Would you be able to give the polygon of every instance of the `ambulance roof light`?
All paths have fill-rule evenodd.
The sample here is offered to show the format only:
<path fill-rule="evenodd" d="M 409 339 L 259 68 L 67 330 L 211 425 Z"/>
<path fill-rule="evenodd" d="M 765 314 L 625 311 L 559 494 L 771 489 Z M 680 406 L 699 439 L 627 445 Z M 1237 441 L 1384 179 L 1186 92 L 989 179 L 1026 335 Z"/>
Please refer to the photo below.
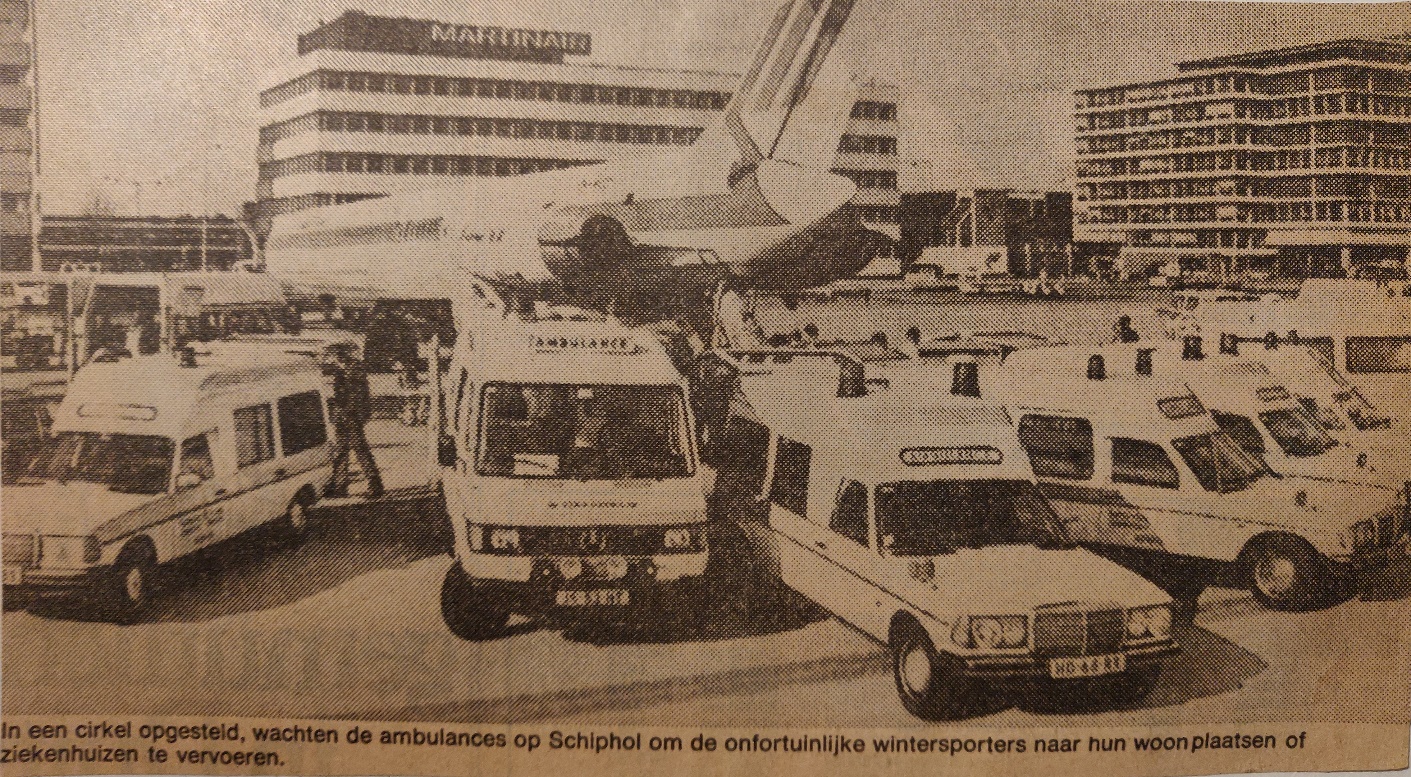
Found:
<path fill-rule="evenodd" d="M 1182 357 L 1183 360 L 1200 360 L 1204 358 L 1202 337 L 1191 335 L 1183 338 Z"/>
<path fill-rule="evenodd" d="M 1276 332 L 1270 331 L 1266 333 L 1264 340 L 1264 346 L 1266 350 L 1276 350 L 1279 345 L 1279 338 Z"/>
<path fill-rule="evenodd" d="M 187 346 L 175 349 L 179 366 L 183 368 L 194 368 L 198 366 L 195 348 Z"/>
<path fill-rule="evenodd" d="M 1094 354 L 1089 357 L 1087 368 L 1087 378 L 1092 381 L 1101 381 L 1106 379 L 1105 358 L 1099 354 Z"/>
<path fill-rule="evenodd" d="M 1222 334 L 1220 342 L 1220 354 L 1238 355 L 1239 337 L 1234 334 Z"/>
<path fill-rule="evenodd" d="M 978 366 L 975 362 L 964 361 L 954 364 L 951 394 L 956 396 L 981 397 Z"/>
<path fill-rule="evenodd" d="M 1153 356 L 1155 349 L 1148 347 L 1138 349 L 1136 353 L 1136 358 L 1135 371 L 1137 375 L 1150 377 L 1153 373 Z"/>

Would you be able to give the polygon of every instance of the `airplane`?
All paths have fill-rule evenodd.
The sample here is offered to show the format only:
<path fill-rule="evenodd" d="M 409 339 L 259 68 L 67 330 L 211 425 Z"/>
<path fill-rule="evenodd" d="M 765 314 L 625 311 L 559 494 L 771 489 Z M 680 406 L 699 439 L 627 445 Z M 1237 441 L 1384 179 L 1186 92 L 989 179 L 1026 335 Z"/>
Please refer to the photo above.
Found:
<path fill-rule="evenodd" d="M 265 270 L 303 289 L 361 288 L 386 299 L 450 298 L 456 307 L 496 296 L 504 300 L 543 299 L 611 312 L 623 320 L 643 323 L 687 316 L 724 287 L 740 291 L 795 291 L 856 274 L 887 238 L 864 227 L 848 204 L 857 190 L 851 179 L 828 171 L 855 94 L 819 76 L 857 0 L 793 0 L 779 9 L 723 115 L 689 147 L 660 154 L 515 176 L 470 178 L 453 185 L 278 216 L 264 248 Z"/>

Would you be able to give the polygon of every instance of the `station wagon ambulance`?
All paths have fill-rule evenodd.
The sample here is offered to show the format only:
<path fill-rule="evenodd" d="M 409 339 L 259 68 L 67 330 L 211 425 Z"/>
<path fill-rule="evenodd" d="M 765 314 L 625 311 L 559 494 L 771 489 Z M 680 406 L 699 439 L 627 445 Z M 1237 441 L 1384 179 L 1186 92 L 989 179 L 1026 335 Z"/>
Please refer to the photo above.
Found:
<path fill-rule="evenodd" d="M 1090 695 L 1121 703 L 1139 700 L 1152 686 L 1166 657 L 1177 650 L 1170 634 L 1172 599 L 1148 580 L 1069 542 L 1060 523 L 1041 497 L 1006 410 L 995 402 L 946 395 L 922 403 L 884 391 L 856 397 L 852 392 L 789 391 L 777 374 L 758 381 L 745 374 L 730 431 L 737 460 L 727 466 L 754 469 L 769 513 L 737 518 L 743 541 L 756 560 L 785 583 L 891 649 L 896 690 L 907 711 L 927 719 L 963 716 L 996 683 L 1032 686 L 1069 700 Z M 747 373 L 758 373 L 758 362 L 741 364 Z"/>
<path fill-rule="evenodd" d="M 1384 487 L 1322 478 L 1281 477 L 1224 433 L 1181 378 L 1132 371 L 1108 376 L 1105 356 L 1090 349 L 1064 347 L 1017 353 L 990 378 L 1008 393 L 1009 410 L 1017 416 L 1019 436 L 1045 494 L 1077 540 L 1146 574 L 1184 602 L 1192 603 L 1217 572 L 1231 569 L 1243 575 L 1260 603 L 1279 609 L 1305 608 L 1332 596 L 1345 572 L 1383 564 L 1400 554 L 1408 512 L 1404 493 Z"/>
<path fill-rule="evenodd" d="M 454 535 L 454 559 L 442 585 L 442 615 L 450 631 L 465 639 L 488 639 L 504 633 L 511 613 L 609 619 L 637 610 L 673 607 L 698 610 L 708 554 L 706 496 L 713 479 L 699 463 L 694 423 L 685 382 L 661 345 L 648 334 L 600 316 L 586 314 L 554 320 L 486 319 L 461 330 L 451 356 L 450 370 L 432 396 L 441 398 L 432 411 L 441 484 Z"/>
<path fill-rule="evenodd" d="M 278 522 L 286 534 L 299 539 L 307 529 L 309 513 L 330 475 L 325 380 L 315 361 L 283 354 L 244 354 L 227 360 L 186 351 L 177 357 L 161 354 L 90 363 L 78 372 L 55 414 L 51 435 L 32 464 L 4 490 L 3 570 L 7 596 L 83 591 L 97 612 L 120 622 L 133 619 L 148 604 L 155 567 L 263 524 Z"/>

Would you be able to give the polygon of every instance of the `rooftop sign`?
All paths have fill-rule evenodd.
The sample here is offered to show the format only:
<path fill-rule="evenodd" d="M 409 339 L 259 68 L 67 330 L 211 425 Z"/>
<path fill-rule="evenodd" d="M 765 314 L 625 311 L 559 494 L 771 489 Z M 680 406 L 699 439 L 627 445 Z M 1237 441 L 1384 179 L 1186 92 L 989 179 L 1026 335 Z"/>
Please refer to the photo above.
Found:
<path fill-rule="evenodd" d="M 557 62 L 565 55 L 590 55 L 592 37 L 586 33 L 524 29 L 462 24 L 429 20 L 370 16 L 356 11 L 350 11 L 298 38 L 300 55 L 322 49 L 364 51 L 473 58 L 509 59 Z"/>

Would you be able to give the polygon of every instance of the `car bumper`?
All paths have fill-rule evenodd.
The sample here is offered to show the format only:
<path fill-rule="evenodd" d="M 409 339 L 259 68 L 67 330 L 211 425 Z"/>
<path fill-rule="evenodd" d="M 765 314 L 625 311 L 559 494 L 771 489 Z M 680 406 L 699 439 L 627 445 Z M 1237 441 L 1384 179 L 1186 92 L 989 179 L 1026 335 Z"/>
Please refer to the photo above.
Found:
<path fill-rule="evenodd" d="M 105 567 L 95 567 L 80 569 L 48 569 L 37 567 L 25 567 L 19 568 L 7 566 L 4 573 L 6 595 L 35 595 L 64 593 L 83 589 L 92 585 Z"/>
<path fill-rule="evenodd" d="M 1049 657 L 1030 655 L 1011 656 L 984 656 L 963 658 L 965 673 L 973 677 L 994 680 L 1030 680 L 1049 679 Z M 1149 667 L 1161 663 L 1180 652 L 1179 646 L 1174 642 L 1129 647 L 1121 651 L 1126 657 L 1126 668 L 1128 672 L 1136 669 Z"/>

